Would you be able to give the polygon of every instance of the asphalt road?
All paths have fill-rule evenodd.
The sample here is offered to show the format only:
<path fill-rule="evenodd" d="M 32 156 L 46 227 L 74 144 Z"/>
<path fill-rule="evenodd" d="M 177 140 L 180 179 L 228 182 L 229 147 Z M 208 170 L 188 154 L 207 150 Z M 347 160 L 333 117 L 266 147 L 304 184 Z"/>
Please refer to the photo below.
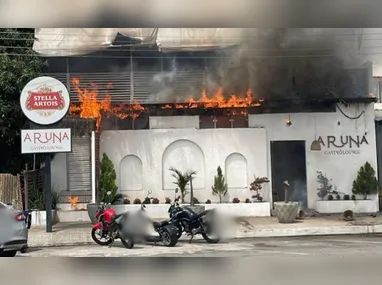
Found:
<path fill-rule="evenodd" d="M 382 284 L 382 234 L 372 236 L 343 236 L 283 238 L 261 238 L 243 239 L 211 245 L 199 239 L 191 243 L 181 240 L 176 247 L 169 248 L 159 245 L 137 245 L 130 250 L 117 245 L 111 248 L 94 245 L 66 247 L 57 247 L 33 249 L 17 258 L 1 262 L 0 275 L 4 284 L 17 284 L 14 282 L 48 285 L 52 284 L 52 279 L 56 285 L 79 284 L 89 285 L 108 284 L 175 284 L 204 284 L 237 285 L 242 284 L 295 285 Z M 158 257 L 156 258 L 57 258 L 53 257 L 145 257 Z M 202 258 L 174 258 L 166 259 L 161 257 L 204 257 Z M 20 260 L 23 260 L 24 267 L 20 275 Z M 35 259 L 21 257 L 52 257 Z M 206 258 L 208 257 L 231 257 L 229 258 Z"/>
<path fill-rule="evenodd" d="M 330 236 L 298 237 L 276 238 L 262 238 L 240 239 L 227 241 L 216 244 L 208 244 L 202 240 L 193 240 L 191 244 L 187 240 L 182 240 L 173 248 L 165 247 L 159 243 L 157 245 L 149 244 L 136 244 L 133 249 L 126 249 L 118 242 L 111 248 L 96 245 L 61 247 L 37 248 L 30 248 L 26 254 L 18 254 L 18 256 L 29 257 L 117 257 L 140 256 L 150 256 L 167 257 L 171 256 L 182 257 L 249 257 L 264 256 L 268 257 L 277 256 L 304 256 L 308 257 L 315 256 L 347 256 L 352 258 L 367 257 L 379 257 L 382 265 L 382 235 L 375 235 L 371 236 L 361 235 L 356 236 Z"/>

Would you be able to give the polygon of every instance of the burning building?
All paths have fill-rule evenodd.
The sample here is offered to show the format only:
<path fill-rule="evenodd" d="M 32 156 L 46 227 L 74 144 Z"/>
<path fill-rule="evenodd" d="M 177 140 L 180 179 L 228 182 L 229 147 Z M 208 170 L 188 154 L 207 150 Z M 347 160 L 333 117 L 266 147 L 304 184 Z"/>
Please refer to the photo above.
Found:
<path fill-rule="evenodd" d="M 91 197 L 91 189 L 95 187 L 97 175 L 92 175 L 91 148 L 97 148 L 94 160 L 98 162 L 103 153 L 107 154 L 115 166 L 118 188 L 132 200 L 146 197 L 148 190 L 163 203 L 166 197 L 173 197 L 174 180 L 169 169 L 173 167 L 181 171 L 193 170 L 197 173 L 193 182 L 194 196 L 202 203 L 209 199 L 215 201 L 211 188 L 217 167 L 221 167 L 228 183 L 228 195 L 224 198 L 230 203 L 235 197 L 242 201 L 252 196 L 249 186 L 255 177 L 268 177 L 271 182 L 264 187 L 262 195 L 264 203 L 283 200 L 283 181 L 288 180 L 291 186 L 290 200 L 300 201 L 303 207 L 332 212 L 342 209 L 323 209 L 317 202 L 317 172 L 324 172 L 341 195 L 352 194 L 352 184 L 360 167 L 367 161 L 377 168 L 372 77 L 372 64 L 344 56 L 333 34 L 329 33 L 322 39 L 307 40 L 303 32 L 284 30 L 255 31 L 247 29 L 200 29 L 197 42 L 192 42 L 190 33 L 182 32 L 182 36 L 188 35 L 188 41 L 170 42 L 169 30 L 161 33 L 161 29 L 138 29 L 141 35 L 134 37 L 129 29 L 127 45 L 123 38 L 115 39 L 112 30 L 107 41 L 114 42 L 110 50 L 97 51 L 89 50 L 99 38 L 95 36 L 92 46 L 67 40 L 70 49 L 57 46 L 43 47 L 43 34 L 36 34 L 35 50 L 46 56 L 52 56 L 47 73 L 65 83 L 72 96 L 72 104 L 67 120 L 94 120 L 94 126 L 73 138 L 73 151 L 69 154 L 57 154 L 52 162 L 53 184 L 67 196 L 81 196 L 84 202 Z M 367 212 L 377 208 L 377 198 L 371 197 Z M 92 146 L 90 134 L 93 129 L 96 133 L 96 144 Z M 128 54 L 118 60 L 117 49 L 122 47 L 122 52 Z M 97 52 L 104 54 L 99 58 L 95 57 Z M 91 51 L 94 57 L 87 57 Z"/>

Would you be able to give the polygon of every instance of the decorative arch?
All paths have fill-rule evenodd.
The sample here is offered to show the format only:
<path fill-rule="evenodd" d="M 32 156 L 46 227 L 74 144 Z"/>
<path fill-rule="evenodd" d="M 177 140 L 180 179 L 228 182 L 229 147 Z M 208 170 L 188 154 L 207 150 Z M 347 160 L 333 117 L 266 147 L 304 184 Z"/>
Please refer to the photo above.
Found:
<path fill-rule="evenodd" d="M 120 191 L 136 191 L 143 190 L 143 167 L 141 159 L 135 155 L 128 155 L 123 157 L 120 163 Z"/>
<path fill-rule="evenodd" d="M 233 153 L 228 155 L 225 161 L 225 174 L 228 186 L 228 188 L 233 189 L 233 188 L 237 189 L 239 188 L 243 189 L 244 188 L 248 188 L 248 177 L 247 164 L 247 160 L 242 154 L 238 153 Z"/>
<path fill-rule="evenodd" d="M 186 139 L 181 139 L 173 142 L 168 146 L 163 153 L 162 160 L 162 184 L 163 190 L 173 190 L 177 187 L 174 184 L 174 178 L 169 170 L 172 167 L 184 172 L 189 170 L 193 170 L 197 172 L 197 173 L 193 182 L 193 186 L 194 190 L 205 189 L 205 159 L 204 154 L 201 148 L 196 143 Z"/>

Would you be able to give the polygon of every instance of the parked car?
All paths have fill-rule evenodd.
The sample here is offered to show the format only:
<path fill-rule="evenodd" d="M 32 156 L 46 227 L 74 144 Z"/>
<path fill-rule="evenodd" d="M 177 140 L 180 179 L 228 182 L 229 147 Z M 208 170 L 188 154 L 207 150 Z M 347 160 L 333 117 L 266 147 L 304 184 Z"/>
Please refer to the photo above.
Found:
<path fill-rule="evenodd" d="M 27 247 L 28 235 L 28 226 L 26 222 L 26 218 L 23 212 L 14 208 L 12 205 L 8 205 L 0 202 L 0 257 L 14 257 L 18 251 L 25 252 Z"/>

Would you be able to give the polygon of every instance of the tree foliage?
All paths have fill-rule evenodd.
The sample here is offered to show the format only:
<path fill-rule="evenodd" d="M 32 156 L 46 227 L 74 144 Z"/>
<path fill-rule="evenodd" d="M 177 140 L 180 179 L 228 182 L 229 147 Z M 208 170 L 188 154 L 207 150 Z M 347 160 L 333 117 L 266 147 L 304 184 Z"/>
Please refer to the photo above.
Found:
<path fill-rule="evenodd" d="M 19 29 L 9 28 L 7 29 L 0 29 L 0 155 L 2 163 L 0 165 L 0 172 L 18 173 L 31 156 L 21 155 L 20 129 L 25 128 L 27 120 L 23 114 L 19 103 L 21 91 L 28 82 L 34 78 L 39 76 L 45 63 L 32 49 L 34 37 L 34 29 Z"/>
<path fill-rule="evenodd" d="M 124 198 L 122 194 L 117 192 L 118 188 L 116 184 L 116 174 L 113 163 L 107 155 L 104 152 L 100 165 L 99 191 L 100 198 L 100 202 L 109 202 L 113 205 Z M 111 193 L 110 195 L 106 195 L 109 190 Z"/>
<path fill-rule="evenodd" d="M 228 191 L 228 186 L 223 175 L 222 170 L 220 166 L 218 166 L 217 170 L 217 174 L 214 178 L 214 184 L 212 187 L 212 194 L 219 197 L 219 203 L 221 203 L 223 198 L 227 195 Z"/>
<path fill-rule="evenodd" d="M 262 188 L 263 186 L 262 185 L 270 182 L 268 178 L 266 177 L 256 177 L 255 175 L 255 179 L 250 185 L 250 190 L 255 192 L 255 194 L 251 197 L 253 198 L 260 202 L 264 201 L 263 200 L 263 197 L 261 192 L 263 188 Z"/>
<path fill-rule="evenodd" d="M 375 175 L 375 171 L 369 162 L 367 162 L 359 169 L 357 177 L 355 181 L 353 181 L 353 187 L 352 191 L 355 195 L 359 194 L 364 196 L 364 199 L 366 199 L 367 195 L 374 194 L 378 193 L 378 181 Z"/>

